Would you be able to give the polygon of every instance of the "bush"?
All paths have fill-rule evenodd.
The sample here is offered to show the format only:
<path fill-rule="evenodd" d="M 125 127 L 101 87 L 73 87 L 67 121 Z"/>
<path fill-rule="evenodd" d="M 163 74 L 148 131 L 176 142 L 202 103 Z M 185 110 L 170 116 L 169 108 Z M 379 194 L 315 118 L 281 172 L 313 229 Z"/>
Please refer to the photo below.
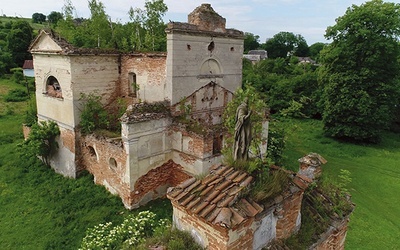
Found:
<path fill-rule="evenodd" d="M 153 237 L 149 238 L 144 242 L 135 248 L 135 250 L 148 250 L 150 246 L 154 247 L 159 246 L 164 246 L 168 250 L 204 250 L 198 243 L 197 244 L 189 232 L 185 231 L 181 231 L 177 229 L 170 226 L 166 227 L 158 228 L 154 233 Z"/>
<path fill-rule="evenodd" d="M 127 249 L 136 246 L 145 240 L 145 238 L 151 236 L 156 228 L 165 226 L 167 224 L 164 219 L 156 223 L 156 214 L 148 211 L 141 211 L 137 216 L 131 215 L 127 216 L 121 224 L 114 226 L 110 222 L 93 227 L 88 229 L 86 235 L 83 239 L 80 249 L 84 250 L 87 249 Z"/>
<path fill-rule="evenodd" d="M 13 68 L 9 71 L 11 71 L 12 74 L 13 72 L 12 79 L 18 84 L 22 84 L 24 83 L 24 79 L 23 70 L 22 68 Z"/>
<path fill-rule="evenodd" d="M 27 109 L 25 113 L 25 118 L 24 122 L 26 126 L 30 127 L 37 123 L 37 111 L 36 100 L 34 96 L 32 96 L 28 102 L 28 106 Z"/>
<path fill-rule="evenodd" d="M 50 121 L 43 121 L 38 124 L 34 124 L 27 140 L 21 145 L 26 153 L 33 156 L 37 156 L 41 157 L 44 163 L 48 166 L 50 165 L 49 158 L 55 151 L 59 147 L 56 141 L 56 137 L 61 133 L 58 126 L 56 122 Z"/>
<path fill-rule="evenodd" d="M 103 106 L 101 102 L 101 97 L 92 93 L 88 95 L 82 93 L 80 100 L 84 102 L 83 109 L 81 113 L 81 120 L 80 124 L 82 132 L 85 134 L 93 133 L 97 129 L 107 129 L 109 123 L 108 114 L 106 110 Z"/>
<path fill-rule="evenodd" d="M 268 138 L 267 157 L 270 162 L 275 164 L 277 165 L 281 165 L 283 160 L 283 152 L 285 148 L 286 144 L 285 133 L 285 129 L 281 126 L 280 125 L 279 121 L 275 119 L 271 120 L 269 124 Z"/>
<path fill-rule="evenodd" d="M 27 92 L 21 89 L 12 89 L 4 96 L 4 100 L 7 102 L 19 102 L 27 100 L 28 98 L 29 97 Z"/>

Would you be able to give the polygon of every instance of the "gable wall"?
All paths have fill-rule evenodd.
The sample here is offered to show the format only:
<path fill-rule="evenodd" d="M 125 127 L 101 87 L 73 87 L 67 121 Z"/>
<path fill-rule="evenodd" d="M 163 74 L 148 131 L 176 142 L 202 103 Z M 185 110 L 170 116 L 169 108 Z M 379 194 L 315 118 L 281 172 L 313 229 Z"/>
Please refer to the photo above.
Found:
<path fill-rule="evenodd" d="M 168 52 L 167 61 L 167 95 L 172 101 L 172 106 L 183 98 L 188 96 L 198 89 L 212 81 L 227 89 L 232 92 L 241 86 L 242 74 L 242 67 L 243 39 L 224 37 L 214 37 L 211 35 L 193 35 L 174 32 L 167 34 L 167 48 Z M 208 49 L 211 42 L 214 42 L 214 47 L 212 51 Z"/>
<path fill-rule="evenodd" d="M 33 54 L 35 73 L 36 95 L 38 114 L 42 119 L 51 119 L 62 123 L 66 126 L 72 128 L 76 126 L 76 121 L 74 117 L 73 100 L 73 94 L 71 86 L 71 70 L 69 57 L 53 54 Z M 58 98 L 52 97 L 46 94 L 46 82 L 49 76 L 54 76 L 58 81 L 62 90 L 62 98 Z"/>

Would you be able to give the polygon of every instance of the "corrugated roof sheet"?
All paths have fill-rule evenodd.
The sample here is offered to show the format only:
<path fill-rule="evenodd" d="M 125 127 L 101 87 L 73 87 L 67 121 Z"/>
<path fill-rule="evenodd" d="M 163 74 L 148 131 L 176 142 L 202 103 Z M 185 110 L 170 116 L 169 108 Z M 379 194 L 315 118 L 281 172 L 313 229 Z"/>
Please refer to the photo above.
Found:
<path fill-rule="evenodd" d="M 22 68 L 25 69 L 31 69 L 35 68 L 33 66 L 33 60 L 25 60 Z"/>
<path fill-rule="evenodd" d="M 211 168 L 209 174 L 201 180 L 194 178 L 189 179 L 174 188 L 169 189 L 167 196 L 178 205 L 183 208 L 188 212 L 196 215 L 213 224 L 228 228 L 238 225 L 248 218 L 253 217 L 263 211 L 263 207 L 247 198 L 240 197 L 240 192 L 249 186 L 253 178 L 245 172 L 239 171 L 231 167 L 220 165 Z"/>

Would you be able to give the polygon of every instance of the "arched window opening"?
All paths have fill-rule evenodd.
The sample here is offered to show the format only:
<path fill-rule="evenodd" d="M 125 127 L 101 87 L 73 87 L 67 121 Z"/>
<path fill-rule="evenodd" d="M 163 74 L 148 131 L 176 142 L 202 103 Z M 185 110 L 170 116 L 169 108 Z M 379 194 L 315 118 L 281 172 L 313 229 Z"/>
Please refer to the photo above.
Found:
<path fill-rule="evenodd" d="M 129 96 L 136 98 L 137 96 L 138 85 L 137 84 L 137 78 L 135 73 L 131 72 L 128 77 L 129 77 L 129 92 L 130 90 Z"/>
<path fill-rule="evenodd" d="M 62 95 L 62 90 L 60 85 L 57 79 L 53 76 L 49 76 L 46 82 L 46 94 L 49 96 L 59 98 L 63 98 Z"/>
<path fill-rule="evenodd" d="M 116 171 L 117 169 L 117 163 L 115 159 L 111 157 L 109 160 L 109 166 L 111 170 Z"/>
<path fill-rule="evenodd" d="M 91 146 L 87 146 L 87 148 L 89 152 L 89 154 L 92 159 L 97 161 L 98 157 L 95 149 Z"/>

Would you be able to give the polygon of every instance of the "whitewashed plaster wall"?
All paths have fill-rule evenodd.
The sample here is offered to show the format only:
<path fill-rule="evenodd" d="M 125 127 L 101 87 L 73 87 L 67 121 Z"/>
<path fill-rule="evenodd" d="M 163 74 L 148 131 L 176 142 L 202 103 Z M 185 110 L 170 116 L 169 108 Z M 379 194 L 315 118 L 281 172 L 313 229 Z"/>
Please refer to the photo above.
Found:
<path fill-rule="evenodd" d="M 71 72 L 71 77 L 70 84 L 73 94 L 73 103 L 75 126 L 79 124 L 80 120 L 81 106 L 79 99 L 81 98 L 81 93 L 89 94 L 93 93 L 102 97 L 102 101 L 106 104 L 110 102 L 112 99 L 117 97 L 119 80 L 118 55 L 93 55 L 77 56 L 73 55 L 70 56 Z"/>
<path fill-rule="evenodd" d="M 135 183 L 139 177 L 145 175 L 148 171 L 161 165 L 170 159 L 171 146 L 171 142 L 167 132 L 167 128 L 171 122 L 170 118 L 163 118 L 159 119 L 133 123 L 122 123 L 122 131 L 121 133 L 128 156 L 127 167 L 127 171 L 124 182 L 129 183 L 131 191 L 133 191 Z"/>
<path fill-rule="evenodd" d="M 214 37 L 211 35 L 202 35 L 184 34 L 174 31 L 167 33 L 167 48 L 168 52 L 167 59 L 167 83 L 166 94 L 172 102 L 170 103 L 173 105 L 203 86 L 212 81 L 233 92 L 241 86 L 242 74 L 242 65 L 243 39 L 239 39 L 226 37 Z M 211 42 L 215 44 L 211 52 L 208 48 Z"/>

